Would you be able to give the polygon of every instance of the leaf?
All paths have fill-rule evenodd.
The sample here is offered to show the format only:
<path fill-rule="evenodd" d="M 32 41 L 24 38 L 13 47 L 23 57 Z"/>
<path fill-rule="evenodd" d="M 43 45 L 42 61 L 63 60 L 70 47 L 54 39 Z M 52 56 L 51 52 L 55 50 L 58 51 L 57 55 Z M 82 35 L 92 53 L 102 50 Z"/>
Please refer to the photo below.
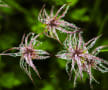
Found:
<path fill-rule="evenodd" d="M 50 50 L 52 51 L 54 49 L 54 45 L 50 42 L 47 41 L 49 40 L 47 40 L 43 41 L 38 47 L 35 48 L 37 49 Z"/>
<path fill-rule="evenodd" d="M 49 0 L 42 0 L 45 2 L 52 4 L 61 5 L 66 4 L 71 6 L 75 6 L 78 2 L 80 0 L 50 0 L 50 3 Z"/>
<path fill-rule="evenodd" d="M 40 90 L 54 90 L 54 88 L 51 84 L 47 84 Z"/>
<path fill-rule="evenodd" d="M 61 68 L 65 68 L 66 64 L 66 61 L 62 59 L 57 59 L 57 61 L 58 63 Z"/>
<path fill-rule="evenodd" d="M 7 49 L 13 46 L 13 45 L 17 40 L 16 41 L 16 37 L 15 33 L 11 34 L 7 34 L 1 35 L 0 42 L 0 48 L 5 49 Z M 13 39 L 13 37 L 14 37 L 14 38 Z"/>
<path fill-rule="evenodd" d="M 104 50 L 100 50 L 100 52 L 108 52 L 108 49 L 102 49 Z"/>
<path fill-rule="evenodd" d="M 72 12 L 71 12 L 70 16 L 71 15 L 70 17 L 72 17 L 72 19 L 85 22 L 90 20 L 89 16 L 86 15 L 87 11 L 87 9 L 85 8 L 81 8 L 83 9 L 77 9 Z"/>
<path fill-rule="evenodd" d="M 0 7 L 9 7 L 6 3 L 1 0 L 0 1 Z"/>
<path fill-rule="evenodd" d="M 108 13 L 103 20 L 104 21 L 101 21 L 100 29 L 99 30 L 98 35 L 102 34 L 102 33 L 104 29 L 104 27 L 108 20 Z"/>
<path fill-rule="evenodd" d="M 76 5 L 77 4 L 79 0 L 66 0 L 67 2 L 67 4 L 68 2 L 71 7 Z"/>
<path fill-rule="evenodd" d="M 0 86 L 7 88 L 14 88 L 12 87 L 17 86 L 21 84 L 21 81 L 16 78 L 13 73 L 7 73 L 3 74 L 0 78 Z"/>
<path fill-rule="evenodd" d="M 14 0 L 8 1 L 10 0 L 5 0 L 5 1 L 10 7 L 18 10 L 22 12 L 27 15 L 30 15 L 28 11 L 24 8 L 21 6 Z"/>
<path fill-rule="evenodd" d="M 1 70 L 5 67 L 5 63 L 2 62 L 1 57 L 0 55 L 0 71 L 3 71 Z"/>

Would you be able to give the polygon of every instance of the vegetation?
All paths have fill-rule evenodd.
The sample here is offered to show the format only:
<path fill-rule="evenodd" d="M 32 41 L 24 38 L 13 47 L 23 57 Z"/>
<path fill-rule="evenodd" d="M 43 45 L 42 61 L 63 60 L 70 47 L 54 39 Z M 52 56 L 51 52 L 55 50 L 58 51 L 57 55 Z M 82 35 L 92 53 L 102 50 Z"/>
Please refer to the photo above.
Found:
<path fill-rule="evenodd" d="M 98 36 L 98 35 L 102 35 L 101 37 L 96 43 L 95 47 L 104 45 L 108 45 L 108 36 L 107 26 L 108 20 L 107 1 L 97 0 L 87 0 L 89 1 L 83 0 L 0 0 L 0 52 L 2 52 L 12 47 L 18 47 L 25 32 L 26 36 L 29 32 L 33 32 L 36 34 L 42 33 L 46 26 L 45 24 L 41 23 L 38 19 L 40 10 L 45 3 L 45 8 L 47 13 L 50 13 L 50 8 L 54 6 L 54 13 L 63 5 L 65 4 L 69 6 L 70 6 L 68 10 L 68 11 L 62 19 L 73 24 L 75 26 L 72 28 L 76 29 L 76 26 L 81 28 L 82 29 L 84 33 L 81 35 L 84 37 L 84 41 L 86 42 L 92 38 Z M 41 34 L 38 40 L 42 42 L 36 49 L 40 49 L 49 52 L 51 55 L 51 57 L 45 60 L 32 60 L 34 64 L 37 68 L 39 72 L 42 79 L 41 80 L 31 68 L 31 72 L 32 76 L 35 86 L 19 66 L 20 58 L 21 57 L 0 56 L 0 90 L 10 90 L 19 89 L 24 90 L 22 89 L 33 90 L 68 90 L 73 89 L 78 90 L 82 89 L 85 90 L 90 89 L 89 80 L 88 76 L 85 72 L 82 81 L 79 77 L 77 80 L 76 87 L 74 89 L 73 81 L 75 79 L 73 78 L 75 74 L 72 71 L 73 75 L 71 78 L 72 80 L 68 80 L 68 76 L 65 70 L 66 62 L 67 61 L 59 58 L 54 57 L 59 51 L 64 50 L 64 47 L 60 44 L 63 43 L 67 35 L 66 33 L 62 33 L 58 29 L 57 33 L 56 37 L 53 37 L 51 32 L 49 36 L 52 36 L 52 38 L 48 38 L 45 34 Z M 108 88 L 107 82 L 108 74 L 108 73 L 102 73 L 96 70 L 92 70 L 92 73 L 95 79 L 101 83 L 99 84 L 92 82 L 94 90 L 107 90 Z M 107 53 L 108 49 L 106 48 L 99 51 L 101 52 L 98 56 L 105 59 L 106 61 L 108 60 Z M 12 50 L 11 53 L 16 52 L 15 50 Z M 55 27 L 59 29 L 61 28 Z"/>

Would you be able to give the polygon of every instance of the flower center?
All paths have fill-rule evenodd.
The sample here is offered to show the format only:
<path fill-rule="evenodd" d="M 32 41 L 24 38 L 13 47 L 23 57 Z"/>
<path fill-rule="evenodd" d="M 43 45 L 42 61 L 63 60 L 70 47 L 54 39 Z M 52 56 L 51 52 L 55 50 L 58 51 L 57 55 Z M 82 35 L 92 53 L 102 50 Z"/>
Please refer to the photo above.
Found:
<path fill-rule="evenodd" d="M 29 56 L 34 57 L 36 54 L 32 48 L 25 48 L 24 53 L 22 54 L 27 55 L 31 55 Z"/>
<path fill-rule="evenodd" d="M 56 19 L 52 19 L 51 21 L 50 19 L 49 25 L 52 27 L 57 26 Z"/>
<path fill-rule="evenodd" d="M 78 49 L 76 49 L 73 54 L 73 56 L 77 55 L 78 56 L 83 53 L 83 51 Z"/>

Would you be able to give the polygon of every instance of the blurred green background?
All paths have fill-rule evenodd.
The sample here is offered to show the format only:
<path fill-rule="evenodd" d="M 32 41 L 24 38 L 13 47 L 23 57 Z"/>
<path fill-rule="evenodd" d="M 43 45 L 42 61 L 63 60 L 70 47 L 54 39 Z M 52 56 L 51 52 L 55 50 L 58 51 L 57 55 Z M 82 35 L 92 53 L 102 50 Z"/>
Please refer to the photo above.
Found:
<path fill-rule="evenodd" d="M 70 5 L 70 6 L 69 10 L 64 19 L 69 22 L 73 23 L 80 27 L 84 30 L 83 36 L 85 40 L 86 41 L 98 35 L 102 34 L 102 36 L 98 41 L 95 46 L 102 45 L 108 45 L 108 4 L 107 6 L 108 0 L 0 0 L 0 5 L 7 5 L 10 7 L 5 7 L 1 6 L 0 9 L 0 52 L 9 48 L 19 45 L 23 34 L 25 33 L 34 32 L 37 34 L 44 31 L 44 26 L 37 20 L 38 14 L 43 4 L 46 4 L 46 11 L 47 9 L 48 13 L 53 5 L 55 6 L 55 12 L 65 3 Z M 66 62 L 65 60 L 57 59 L 53 56 L 58 52 L 64 48 L 55 40 L 48 38 L 43 35 L 38 39 L 43 42 L 40 48 L 49 52 L 52 54 L 52 57 L 46 60 L 43 60 L 39 61 L 35 60 L 33 61 L 34 63 L 37 67 L 39 71 L 42 78 L 41 80 L 39 79 L 35 73 L 31 70 L 32 71 L 32 75 L 35 82 L 35 86 L 33 85 L 31 81 L 22 69 L 20 68 L 19 63 L 20 57 L 0 56 L 0 90 L 73 90 L 73 79 L 70 81 L 68 80 L 68 76 L 65 71 L 65 66 Z M 99 71 L 93 70 L 92 70 L 94 77 L 101 83 L 99 84 L 93 82 L 93 90 L 108 90 L 108 73 L 100 73 Z M 83 81 L 83 83 L 79 78 L 77 81 L 77 86 L 74 90 L 90 90 L 89 81 L 86 74 Z M 108 52 L 103 52 L 98 55 L 99 56 L 107 60 L 108 60 Z M 63 42 L 64 38 L 67 35 L 63 34 L 62 35 L 58 33 L 61 41 Z M 108 50 L 104 50 L 104 51 L 108 51 Z"/>

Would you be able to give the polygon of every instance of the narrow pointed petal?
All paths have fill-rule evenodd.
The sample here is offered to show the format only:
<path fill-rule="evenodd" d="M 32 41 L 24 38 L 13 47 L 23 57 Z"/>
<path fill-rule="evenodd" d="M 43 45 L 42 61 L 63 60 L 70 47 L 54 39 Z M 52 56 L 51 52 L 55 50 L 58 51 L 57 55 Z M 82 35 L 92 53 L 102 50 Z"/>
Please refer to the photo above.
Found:
<path fill-rule="evenodd" d="M 56 18 L 61 11 L 66 5 L 65 3 L 64 6 L 63 4 L 61 8 L 60 6 L 60 8 L 55 15 Z"/>
<path fill-rule="evenodd" d="M 79 72 L 82 80 L 83 77 L 82 68 L 82 67 L 80 58 L 76 56 L 75 59 L 77 61 Z"/>
<path fill-rule="evenodd" d="M 61 44 L 62 44 L 59 38 L 55 29 L 56 28 L 53 28 L 53 32 L 56 38 L 55 39 Z"/>
<path fill-rule="evenodd" d="M 92 53 L 93 55 L 97 55 L 100 51 L 102 49 L 106 47 L 108 47 L 108 45 L 103 45 L 105 46 L 100 46 L 93 50 Z"/>
<path fill-rule="evenodd" d="M 41 21 L 42 15 L 41 15 L 44 8 L 45 8 L 45 3 L 39 13 L 38 18 L 39 21 Z"/>
<path fill-rule="evenodd" d="M 22 56 L 20 60 L 20 64 L 21 70 L 22 68 L 31 80 L 33 84 L 34 82 L 34 81 L 31 75 L 30 68 L 30 67 L 26 62 Z"/>
<path fill-rule="evenodd" d="M 35 34 L 31 32 L 28 34 L 27 35 L 25 39 L 25 45 L 28 46 L 28 38 L 32 35 L 33 35 Z"/>
<path fill-rule="evenodd" d="M 98 36 L 92 39 L 85 43 L 85 47 L 86 45 L 88 49 L 92 48 L 96 42 L 101 36 L 102 35 Z"/>
<path fill-rule="evenodd" d="M 34 50 L 36 53 L 37 54 L 49 55 L 51 55 L 49 53 L 43 50 Z"/>
<path fill-rule="evenodd" d="M 73 31 L 68 31 L 63 28 L 59 27 L 57 27 L 57 31 L 58 30 L 64 33 L 73 34 L 77 32 L 79 32 L 79 30 L 74 31 L 72 32 Z"/>
<path fill-rule="evenodd" d="M 31 59 L 30 55 L 29 54 L 28 58 L 27 58 L 29 63 L 28 63 L 33 69 L 36 73 L 40 79 L 41 79 L 40 75 L 36 67 L 36 65 L 35 67 Z"/>
<path fill-rule="evenodd" d="M 50 16 L 53 17 L 54 10 L 54 6 L 52 6 Z"/>
<path fill-rule="evenodd" d="M 71 53 L 65 53 L 59 54 L 62 52 L 60 52 L 55 56 L 62 59 L 71 60 Z"/>
<path fill-rule="evenodd" d="M 13 47 L 9 49 L 2 52 L 3 53 L 5 53 L 12 50 L 19 50 L 21 48 L 17 47 Z"/>
<path fill-rule="evenodd" d="M 44 60 L 49 58 L 51 56 L 36 56 L 36 59 L 40 60 Z"/>
<path fill-rule="evenodd" d="M 1 53 L 0 55 L 12 56 L 14 57 L 19 56 L 21 56 L 21 53 Z"/>
<path fill-rule="evenodd" d="M 64 17 L 67 12 L 69 8 L 69 6 L 67 6 L 65 10 L 62 14 L 62 15 L 58 17 L 58 20 Z"/>

